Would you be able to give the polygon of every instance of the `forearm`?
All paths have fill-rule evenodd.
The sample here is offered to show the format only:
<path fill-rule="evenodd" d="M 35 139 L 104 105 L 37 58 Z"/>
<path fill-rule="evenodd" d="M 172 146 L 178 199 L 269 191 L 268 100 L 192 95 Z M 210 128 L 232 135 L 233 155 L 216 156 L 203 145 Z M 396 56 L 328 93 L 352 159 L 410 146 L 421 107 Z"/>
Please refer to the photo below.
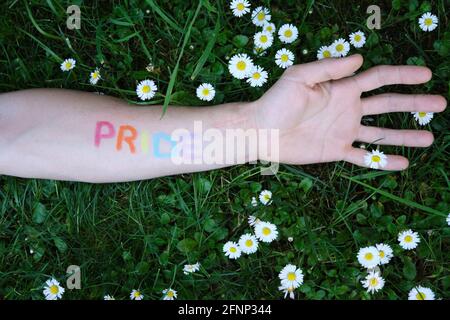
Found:
<path fill-rule="evenodd" d="M 256 129 L 252 118 L 254 103 L 236 103 L 210 107 L 170 107 L 162 118 L 162 106 L 131 106 L 120 100 L 88 93 L 62 90 L 40 89 L 3 94 L 0 97 L 0 173 L 22 177 L 95 182 L 110 182 L 136 180 L 183 173 L 209 170 L 243 162 L 256 160 L 257 156 L 249 150 L 248 146 L 243 150 L 238 150 L 234 161 L 216 161 L 212 164 L 200 159 L 205 147 L 201 141 L 204 137 L 196 136 L 194 126 L 201 126 L 202 132 L 211 128 L 216 128 L 225 135 L 225 129 Z M 196 146 L 191 161 L 175 161 L 169 154 L 173 149 L 167 139 L 175 131 L 183 128 L 192 138 L 191 142 Z"/>

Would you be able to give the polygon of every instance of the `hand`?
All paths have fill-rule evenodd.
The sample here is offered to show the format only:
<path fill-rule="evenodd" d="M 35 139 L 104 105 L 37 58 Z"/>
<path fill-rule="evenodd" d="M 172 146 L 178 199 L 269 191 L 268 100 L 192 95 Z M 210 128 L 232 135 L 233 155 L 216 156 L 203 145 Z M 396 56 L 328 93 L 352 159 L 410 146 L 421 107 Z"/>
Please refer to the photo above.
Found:
<path fill-rule="evenodd" d="M 434 139 L 431 132 L 424 130 L 397 130 L 361 125 L 361 118 L 366 115 L 372 115 L 391 112 L 410 112 L 414 111 L 441 112 L 446 108 L 446 101 L 442 96 L 427 95 L 383 94 L 361 99 L 361 93 L 373 90 L 385 85 L 400 84 L 419 84 L 430 81 L 432 74 L 428 68 L 415 66 L 377 66 L 354 76 L 364 61 L 360 55 L 354 55 L 346 58 L 335 59 L 331 58 L 288 68 L 274 86 L 255 103 L 255 120 L 257 128 L 279 128 L 280 139 L 279 162 L 293 164 L 319 163 L 343 160 L 361 166 L 365 166 L 364 161 L 365 150 L 352 147 L 353 141 L 385 145 L 393 145 L 413 147 L 426 147 L 431 145 Z M 404 156 L 387 155 L 387 165 L 382 169 L 389 170 L 402 170 L 408 167 L 408 161 Z"/>

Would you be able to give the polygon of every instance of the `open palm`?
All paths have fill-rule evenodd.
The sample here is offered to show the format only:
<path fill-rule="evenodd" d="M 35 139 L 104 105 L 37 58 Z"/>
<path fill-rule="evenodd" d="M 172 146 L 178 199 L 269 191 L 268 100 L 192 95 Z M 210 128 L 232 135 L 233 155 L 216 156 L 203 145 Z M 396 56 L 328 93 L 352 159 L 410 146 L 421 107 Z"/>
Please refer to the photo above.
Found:
<path fill-rule="evenodd" d="M 426 147 L 433 143 L 433 136 L 431 132 L 423 130 L 398 130 L 365 126 L 361 125 L 361 118 L 365 115 L 370 115 L 391 112 L 421 111 L 428 112 L 440 112 L 445 109 L 446 101 L 442 96 L 429 95 L 382 94 L 361 99 L 361 94 L 385 85 L 398 84 L 418 84 L 430 81 L 431 71 L 425 67 L 409 66 L 378 66 L 356 75 L 354 74 L 362 64 L 362 58 L 359 54 L 340 59 L 327 59 L 288 68 L 278 81 L 257 103 L 255 118 L 258 127 L 279 129 L 280 140 L 279 149 L 279 163 L 303 164 L 344 160 L 364 167 L 365 150 L 351 146 L 355 141 L 385 145 L 396 145 L 412 147 Z M 408 166 L 408 160 L 402 156 L 388 155 L 386 170 L 402 170 Z"/>

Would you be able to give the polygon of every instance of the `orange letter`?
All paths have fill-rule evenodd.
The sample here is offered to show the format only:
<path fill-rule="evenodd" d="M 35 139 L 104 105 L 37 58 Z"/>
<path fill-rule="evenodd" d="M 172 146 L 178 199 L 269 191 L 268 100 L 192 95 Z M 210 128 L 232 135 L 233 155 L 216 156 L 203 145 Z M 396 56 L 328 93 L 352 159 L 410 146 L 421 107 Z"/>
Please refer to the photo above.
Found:
<path fill-rule="evenodd" d="M 116 148 L 118 151 L 122 149 L 122 144 L 124 140 L 128 145 L 129 145 L 131 153 L 135 153 L 136 149 L 133 141 L 137 138 L 137 131 L 133 126 L 129 125 L 124 125 L 120 126 L 117 138 Z M 128 131 L 132 134 L 128 136 L 124 136 L 124 132 L 128 130 Z"/>

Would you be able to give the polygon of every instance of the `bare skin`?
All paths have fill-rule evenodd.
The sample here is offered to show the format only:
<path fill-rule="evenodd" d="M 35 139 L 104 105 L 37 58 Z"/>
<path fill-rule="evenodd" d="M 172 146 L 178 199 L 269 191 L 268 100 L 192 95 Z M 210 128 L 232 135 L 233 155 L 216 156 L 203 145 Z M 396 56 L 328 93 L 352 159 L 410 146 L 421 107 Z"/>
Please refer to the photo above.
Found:
<path fill-rule="evenodd" d="M 280 135 L 279 163 L 306 164 L 339 161 L 343 160 L 364 167 L 364 150 L 351 147 L 354 140 L 369 143 L 415 147 L 426 147 L 433 143 L 433 133 L 423 130 L 396 130 L 361 126 L 361 116 L 391 112 L 408 112 L 412 111 L 441 112 L 446 108 L 446 101 L 442 96 L 386 94 L 361 99 L 361 94 L 385 85 L 396 84 L 414 85 L 430 81 L 431 71 L 425 67 L 405 66 L 380 66 L 355 75 L 362 63 L 362 56 L 355 55 L 340 59 L 328 59 L 290 67 L 272 88 L 258 100 L 252 102 L 232 103 L 209 108 L 169 107 L 167 114 L 161 119 L 161 106 L 130 106 L 118 99 L 73 91 L 52 89 L 27 90 L 0 95 L 0 173 L 22 177 L 81 181 L 97 183 L 137 180 L 184 173 L 202 171 L 224 167 L 230 164 L 175 164 L 169 159 L 159 159 L 147 154 L 126 152 L 125 148 L 118 153 L 113 139 L 103 139 L 100 149 L 92 144 L 96 121 L 107 120 L 117 125 L 132 124 L 139 132 L 143 130 L 171 132 L 179 127 L 192 130 L 194 121 L 202 121 L 204 129 L 213 128 L 224 129 L 279 129 Z M 386 170 L 402 170 L 408 167 L 408 160 L 402 156 L 388 155 Z M 254 157 L 245 153 L 245 161 L 264 160 L 275 160 L 259 154 Z"/>

